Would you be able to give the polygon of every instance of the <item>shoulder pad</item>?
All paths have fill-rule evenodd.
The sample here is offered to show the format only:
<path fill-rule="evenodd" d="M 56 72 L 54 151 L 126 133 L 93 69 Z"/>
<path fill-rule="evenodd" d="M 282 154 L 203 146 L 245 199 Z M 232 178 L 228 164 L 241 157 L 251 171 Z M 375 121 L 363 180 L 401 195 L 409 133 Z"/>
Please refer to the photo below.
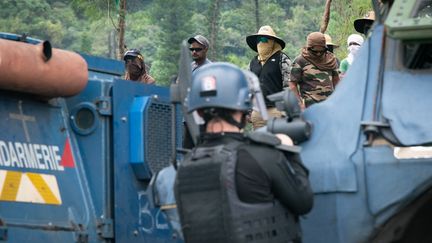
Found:
<path fill-rule="evenodd" d="M 294 146 L 290 146 L 282 144 L 281 143 L 280 139 L 275 136 L 274 134 L 267 132 L 263 132 L 259 131 L 261 132 L 253 132 L 248 134 L 247 137 L 252 141 L 256 143 L 263 144 L 265 144 L 284 151 L 295 153 L 299 153 L 301 149 L 301 147 L 293 145 Z"/>
<path fill-rule="evenodd" d="M 281 141 L 273 134 L 267 132 L 263 132 L 259 131 L 261 132 L 253 132 L 248 134 L 247 137 L 254 142 L 268 145 L 272 146 L 276 146 L 281 144 Z"/>
<path fill-rule="evenodd" d="M 218 146 L 206 147 L 197 147 L 193 148 L 191 155 L 192 160 L 195 160 L 210 156 L 214 154 L 219 154 L 222 150 L 224 147 L 224 145 L 216 145 Z"/>

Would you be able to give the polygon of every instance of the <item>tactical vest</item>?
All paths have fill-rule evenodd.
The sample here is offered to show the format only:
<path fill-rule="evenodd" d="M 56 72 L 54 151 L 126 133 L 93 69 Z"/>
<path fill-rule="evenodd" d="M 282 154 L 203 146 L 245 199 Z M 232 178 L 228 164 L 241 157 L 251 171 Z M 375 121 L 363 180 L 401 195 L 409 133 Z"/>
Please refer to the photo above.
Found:
<path fill-rule="evenodd" d="M 235 171 L 237 160 L 237 148 L 245 143 L 237 142 L 228 144 L 202 148 L 195 148 L 192 153 L 187 156 L 178 169 L 175 186 L 176 202 L 181 221 L 185 242 L 190 243 L 241 243 L 245 242 L 258 243 L 275 243 L 290 242 L 294 239 L 299 239 L 301 234 L 297 217 L 290 212 L 278 202 L 260 203 L 251 204 L 240 201 L 237 195 L 235 180 Z"/>
<path fill-rule="evenodd" d="M 273 94 L 279 92 L 283 90 L 283 83 L 281 69 L 281 57 L 282 53 L 279 51 L 272 55 L 263 66 L 260 63 L 260 62 L 256 56 L 250 63 L 250 70 L 254 73 L 259 77 L 260 85 L 265 101 L 267 107 L 275 107 L 274 102 L 272 102 L 267 99 L 267 95 Z"/>

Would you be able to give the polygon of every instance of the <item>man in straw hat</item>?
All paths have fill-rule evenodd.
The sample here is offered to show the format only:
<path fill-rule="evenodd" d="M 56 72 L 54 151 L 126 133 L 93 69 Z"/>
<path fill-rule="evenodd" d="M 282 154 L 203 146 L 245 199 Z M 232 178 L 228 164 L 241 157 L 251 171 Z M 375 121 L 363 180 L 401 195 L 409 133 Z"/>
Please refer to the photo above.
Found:
<path fill-rule="evenodd" d="M 251 49 L 258 53 L 251 61 L 249 65 L 249 69 L 258 76 L 260 83 L 261 89 L 265 98 L 265 103 L 267 107 L 267 111 L 270 116 L 279 117 L 283 114 L 275 108 L 275 104 L 266 98 L 266 96 L 282 91 L 284 87 L 287 87 L 289 79 L 291 62 L 288 56 L 281 51 L 285 48 L 285 43 L 281 38 L 277 37 L 271 26 L 262 26 L 257 33 L 246 37 L 246 41 Z M 254 129 L 264 126 L 265 122 L 257 111 L 252 111 L 251 118 L 252 124 Z"/>
<path fill-rule="evenodd" d="M 338 48 L 340 46 L 334 43 L 333 42 L 331 36 L 327 34 L 324 34 L 326 42 L 326 45 L 329 52 L 334 53 L 334 49 Z M 339 68 L 340 63 L 339 59 L 336 57 L 337 63 Z"/>
<path fill-rule="evenodd" d="M 338 48 L 340 46 L 334 43 L 333 42 L 331 36 L 327 34 L 324 34 L 326 42 L 326 47 L 327 45 L 328 51 L 329 51 L 333 53 L 334 53 L 334 49 Z"/>
<path fill-rule="evenodd" d="M 291 90 L 298 96 L 301 101 L 302 108 L 308 107 L 313 104 L 320 102 L 326 99 L 331 95 L 335 87 L 339 81 L 339 77 L 337 69 L 337 63 L 335 55 L 327 50 L 325 38 L 324 34 L 317 32 L 313 32 L 307 36 L 307 42 L 306 46 L 302 48 L 301 53 L 293 62 L 291 72 L 289 85 Z"/>
<path fill-rule="evenodd" d="M 354 27 L 356 31 L 365 35 L 366 36 L 367 36 L 369 31 L 375 20 L 375 13 L 374 11 L 370 11 L 366 13 L 363 18 L 356 19 L 354 22 Z"/>

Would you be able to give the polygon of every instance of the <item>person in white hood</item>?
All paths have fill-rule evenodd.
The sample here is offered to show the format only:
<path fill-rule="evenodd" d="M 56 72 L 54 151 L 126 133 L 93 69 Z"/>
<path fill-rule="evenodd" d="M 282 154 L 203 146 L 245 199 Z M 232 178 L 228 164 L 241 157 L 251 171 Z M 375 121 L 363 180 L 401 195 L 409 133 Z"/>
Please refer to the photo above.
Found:
<path fill-rule="evenodd" d="M 363 37 L 361 35 L 357 34 L 352 34 L 348 37 L 347 41 L 348 49 L 349 53 L 347 57 L 341 61 L 340 66 L 340 77 L 343 78 L 348 69 L 356 58 L 358 51 L 361 47 L 364 41 Z"/>

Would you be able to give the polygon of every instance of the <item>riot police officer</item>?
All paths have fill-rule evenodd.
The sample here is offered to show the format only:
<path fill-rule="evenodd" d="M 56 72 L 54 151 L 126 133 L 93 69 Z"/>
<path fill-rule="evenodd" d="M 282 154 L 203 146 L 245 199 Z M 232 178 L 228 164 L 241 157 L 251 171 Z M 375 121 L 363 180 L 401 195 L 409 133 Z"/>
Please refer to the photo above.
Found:
<path fill-rule="evenodd" d="M 245 242 L 301 242 L 299 215 L 309 213 L 313 204 L 313 195 L 308 178 L 308 170 L 304 167 L 294 146 L 284 146 L 276 135 L 263 132 L 255 132 L 247 135 L 242 132 L 246 122 L 246 115 L 257 97 L 259 85 L 249 83 L 258 79 L 247 78 L 250 74 L 231 64 L 225 63 L 211 63 L 197 70 L 193 77 L 192 86 L 187 98 L 188 112 L 197 111 L 204 121 L 204 133 L 200 135 L 199 143 L 185 158 L 179 166 L 175 184 L 175 195 L 185 241 L 189 243 L 216 242 L 230 243 Z"/>

